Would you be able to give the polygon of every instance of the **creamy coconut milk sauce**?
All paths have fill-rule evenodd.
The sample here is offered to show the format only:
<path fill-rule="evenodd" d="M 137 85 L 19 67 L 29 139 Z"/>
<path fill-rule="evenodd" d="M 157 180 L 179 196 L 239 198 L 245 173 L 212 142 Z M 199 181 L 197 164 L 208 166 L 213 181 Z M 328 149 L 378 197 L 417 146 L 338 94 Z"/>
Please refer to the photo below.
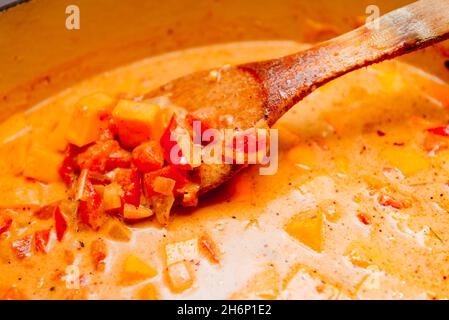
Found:
<path fill-rule="evenodd" d="M 115 98 L 132 99 L 176 77 L 202 69 L 282 56 L 299 50 L 303 46 L 293 42 L 250 42 L 212 46 L 176 52 L 138 62 L 91 78 L 43 102 L 21 115 L 15 115 L 0 125 L 0 203 L 4 225 L 11 219 L 11 225 L 0 236 L 0 297 L 40 299 L 167 299 L 206 299 L 243 298 L 285 299 L 448 298 L 449 186 L 449 139 L 440 131 L 427 129 L 445 126 L 449 119 L 449 86 L 438 79 L 399 62 L 388 62 L 349 74 L 317 90 L 285 115 L 275 127 L 279 130 L 279 170 L 275 176 L 260 176 L 257 166 L 248 168 L 225 185 L 201 198 L 198 208 L 174 210 L 167 227 L 163 227 L 153 219 L 131 224 L 115 220 L 115 226 L 105 226 L 96 231 L 78 226 L 63 182 L 54 178 L 48 183 L 21 178 L 31 150 L 42 148 L 61 155 L 66 145 L 64 137 L 77 101 L 86 96 L 100 92 Z M 62 200 L 60 207 L 69 227 L 60 242 L 56 239 L 54 218 L 38 218 L 35 213 L 41 207 Z M 41 240 L 34 232 L 51 229 L 45 253 L 37 249 Z M 32 238 L 21 257 L 19 241 Z M 72 287 L 73 273 L 80 287 Z M 98 251 L 105 255 L 97 260 Z"/>

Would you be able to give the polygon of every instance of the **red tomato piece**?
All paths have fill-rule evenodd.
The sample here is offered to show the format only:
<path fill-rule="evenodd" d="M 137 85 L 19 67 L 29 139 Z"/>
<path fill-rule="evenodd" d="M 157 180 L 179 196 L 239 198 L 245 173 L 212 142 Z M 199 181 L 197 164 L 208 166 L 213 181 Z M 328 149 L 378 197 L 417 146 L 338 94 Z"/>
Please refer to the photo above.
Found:
<path fill-rule="evenodd" d="M 138 168 L 140 172 L 145 173 L 159 169 L 163 167 L 164 163 L 164 154 L 162 149 L 158 142 L 154 141 L 150 141 L 142 144 L 135 148 L 132 152 L 133 164 Z"/>
<path fill-rule="evenodd" d="M 54 212 L 55 226 L 57 238 L 58 241 L 61 241 L 66 231 L 67 227 L 67 223 L 65 218 L 61 212 L 60 208 L 58 207 L 57 206 Z"/>
<path fill-rule="evenodd" d="M 108 170 L 114 169 L 118 167 L 129 167 L 132 159 L 130 153 L 120 147 L 119 143 L 115 140 L 106 140 L 102 141 L 98 141 L 94 144 L 90 146 L 76 157 L 77 165 L 82 169 L 87 169 L 102 173 Z"/>
<path fill-rule="evenodd" d="M 67 148 L 65 153 L 65 157 L 61 165 L 58 170 L 59 174 L 66 185 L 71 185 L 75 180 L 75 174 L 79 171 L 79 167 L 75 159 L 77 155 L 86 148 L 80 148 L 74 145 L 70 144 Z"/>
<path fill-rule="evenodd" d="M 35 247 L 36 251 L 38 252 L 45 253 L 43 254 L 47 253 L 47 246 L 49 241 L 51 229 L 48 229 L 44 230 L 36 231 L 34 235 Z"/>
<path fill-rule="evenodd" d="M 191 152 L 193 144 L 188 128 L 180 126 L 175 116 L 172 116 L 168 126 L 162 135 L 160 140 L 160 144 L 162 147 L 165 160 L 174 166 L 180 169 L 185 170 L 193 170 L 193 164 L 191 163 L 191 159 L 187 157 L 188 153 L 186 152 L 186 148 L 190 148 Z M 176 156 L 172 156 L 172 150 L 178 151 Z M 180 142 L 186 142 L 186 146 L 182 143 Z"/>
<path fill-rule="evenodd" d="M 433 134 L 446 137 L 449 137 L 449 126 L 442 126 L 444 127 L 439 127 L 431 128 L 427 129 L 427 131 Z"/>
<path fill-rule="evenodd" d="M 11 226 L 13 221 L 12 218 L 8 217 L 7 218 L 6 217 L 1 225 L 0 223 L 0 235 L 7 231 L 10 227 Z"/>

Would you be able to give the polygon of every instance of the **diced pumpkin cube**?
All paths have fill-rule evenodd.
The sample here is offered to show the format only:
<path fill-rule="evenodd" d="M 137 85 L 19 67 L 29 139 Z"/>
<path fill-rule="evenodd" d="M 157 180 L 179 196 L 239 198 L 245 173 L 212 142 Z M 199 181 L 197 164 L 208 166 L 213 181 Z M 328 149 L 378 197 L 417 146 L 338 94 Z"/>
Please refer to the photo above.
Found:
<path fill-rule="evenodd" d="M 42 187 L 39 183 L 27 181 L 26 179 L 17 177 L 0 178 L 0 207 L 5 208 L 13 208 L 33 206 L 40 206 L 42 197 Z"/>
<path fill-rule="evenodd" d="M 103 194 L 103 201 L 104 209 L 107 210 L 112 210 L 116 209 L 121 208 L 121 203 L 122 189 L 121 187 L 118 183 L 114 182 L 104 187 Z"/>
<path fill-rule="evenodd" d="M 176 182 L 175 180 L 169 178 L 161 177 L 156 177 L 153 182 L 152 185 L 154 191 L 164 195 L 169 195 L 173 194 L 173 190 L 175 186 Z"/>
<path fill-rule="evenodd" d="M 321 252 L 323 248 L 324 229 L 323 218 L 321 212 L 304 212 L 293 217 L 288 223 L 285 228 L 286 232 L 291 236 L 305 245 L 309 247 L 317 252 Z"/>
<path fill-rule="evenodd" d="M 74 113 L 72 116 L 71 121 L 66 136 L 67 141 L 79 147 L 86 145 L 95 141 L 99 138 L 101 132 L 102 122 L 100 118 L 101 113 L 107 112 L 113 104 L 114 100 L 108 96 L 103 94 L 94 94 L 82 98 L 78 103 Z"/>
<path fill-rule="evenodd" d="M 159 298 L 158 290 L 157 289 L 155 285 L 151 283 L 147 283 L 142 289 L 140 289 L 138 294 L 137 299 L 142 300 L 158 300 Z"/>
<path fill-rule="evenodd" d="M 124 100 L 120 100 L 119 102 L 112 112 L 113 118 L 117 126 L 120 141 L 126 148 L 133 148 L 150 139 L 156 140 L 160 137 L 157 136 L 161 130 L 159 127 L 161 124 L 161 118 L 160 108 L 158 105 Z"/>
<path fill-rule="evenodd" d="M 165 247 L 166 258 L 166 262 L 167 266 L 182 261 L 194 261 L 198 259 L 199 250 L 198 243 L 198 238 L 194 238 L 185 241 L 181 241 L 173 243 L 167 244 Z"/>
<path fill-rule="evenodd" d="M 130 204 L 125 204 L 124 206 L 123 215 L 125 219 L 134 220 L 138 220 L 150 217 L 153 215 L 153 211 L 150 209 L 143 206 L 135 207 L 134 205 Z"/>
<path fill-rule="evenodd" d="M 50 183 L 43 187 L 42 194 L 42 200 L 41 205 L 43 206 L 52 204 L 65 199 L 67 198 L 67 190 L 65 184 L 61 182 L 53 182 L 55 183 Z"/>
<path fill-rule="evenodd" d="M 407 176 L 411 176 L 415 174 L 428 168 L 429 166 L 429 161 L 426 157 L 416 150 L 408 148 L 400 147 L 388 147 L 381 151 L 380 156 L 384 159 L 388 161 L 391 165 L 400 170 L 403 174 Z"/>
<path fill-rule="evenodd" d="M 265 270 L 257 274 L 252 278 L 248 282 L 242 289 L 235 293 L 230 296 L 230 299 L 236 300 L 251 299 L 259 299 L 272 300 L 276 299 L 279 293 L 280 285 L 280 277 L 278 271 L 274 267 L 270 267 Z"/>
<path fill-rule="evenodd" d="M 153 277 L 157 275 L 157 270 L 150 266 L 146 262 L 131 253 L 125 260 L 121 276 L 122 283 L 127 284 L 133 284 Z"/>
<path fill-rule="evenodd" d="M 38 180 L 44 182 L 55 182 L 60 180 L 60 176 L 58 170 L 63 160 L 63 155 L 53 151 L 41 149 L 36 147 L 29 151 L 25 165 L 24 172 L 24 176 Z"/>
<path fill-rule="evenodd" d="M 193 278 L 191 274 L 188 266 L 186 262 L 178 262 L 168 266 L 167 271 L 170 286 L 171 290 L 178 293 L 186 290 L 190 288 L 193 284 Z"/>

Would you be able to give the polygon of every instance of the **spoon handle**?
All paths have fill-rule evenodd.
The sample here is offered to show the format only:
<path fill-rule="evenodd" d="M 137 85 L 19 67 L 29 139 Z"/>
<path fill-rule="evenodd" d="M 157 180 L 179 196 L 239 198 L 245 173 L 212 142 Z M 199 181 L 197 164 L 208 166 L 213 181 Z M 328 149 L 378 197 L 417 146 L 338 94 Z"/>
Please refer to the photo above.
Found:
<path fill-rule="evenodd" d="M 251 73 L 263 84 L 267 98 L 266 112 L 269 124 L 272 124 L 294 105 L 314 90 L 333 79 L 351 71 L 425 47 L 442 40 L 449 38 L 449 0 L 420 0 L 409 5 L 393 11 L 355 30 L 301 52 L 278 59 L 252 63 L 240 66 L 241 68 Z"/>

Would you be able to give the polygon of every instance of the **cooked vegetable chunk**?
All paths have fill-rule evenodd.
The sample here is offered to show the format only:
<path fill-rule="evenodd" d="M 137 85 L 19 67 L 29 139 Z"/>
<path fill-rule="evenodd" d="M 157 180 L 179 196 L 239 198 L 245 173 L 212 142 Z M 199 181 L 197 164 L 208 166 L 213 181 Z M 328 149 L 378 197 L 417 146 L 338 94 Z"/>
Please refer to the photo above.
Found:
<path fill-rule="evenodd" d="M 141 102 L 137 102 L 125 100 L 120 100 L 116 107 L 114 108 L 112 115 L 116 125 L 121 144 L 127 148 L 133 148 L 146 141 L 150 140 L 150 138 L 156 138 L 157 128 L 161 123 L 160 116 L 160 108 L 158 105 Z"/>
<path fill-rule="evenodd" d="M 66 136 L 67 141 L 79 147 L 81 147 L 96 141 L 100 137 L 101 129 L 104 125 L 101 120 L 100 117 L 103 113 L 108 111 L 114 103 L 113 99 L 106 95 L 98 93 L 82 98 L 78 103 L 78 105 L 72 117 Z"/>
<path fill-rule="evenodd" d="M 305 245 L 309 247 L 317 252 L 321 252 L 323 248 L 324 227 L 323 222 L 323 218 L 321 213 L 306 212 L 297 215 L 292 218 L 288 223 L 285 228 L 286 232 L 291 236 Z"/>
<path fill-rule="evenodd" d="M 152 267 L 138 257 L 132 254 L 130 254 L 125 260 L 123 268 L 121 275 L 121 280 L 123 284 L 133 284 L 146 279 L 151 278 L 157 275 L 157 271 Z"/>
<path fill-rule="evenodd" d="M 35 147 L 28 153 L 23 175 L 43 182 L 55 182 L 60 180 L 60 176 L 58 170 L 63 161 L 63 156 L 56 152 Z"/>

